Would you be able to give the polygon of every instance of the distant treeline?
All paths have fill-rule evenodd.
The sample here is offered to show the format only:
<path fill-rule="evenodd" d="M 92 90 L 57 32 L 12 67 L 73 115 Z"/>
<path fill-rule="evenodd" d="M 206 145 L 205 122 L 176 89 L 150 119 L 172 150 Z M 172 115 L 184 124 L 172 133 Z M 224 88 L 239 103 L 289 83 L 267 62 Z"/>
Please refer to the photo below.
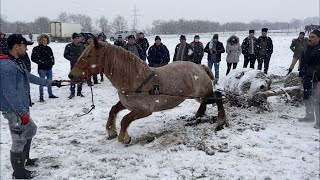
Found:
<path fill-rule="evenodd" d="M 164 20 L 155 20 L 152 24 L 151 32 L 154 34 L 176 34 L 199 33 L 218 32 L 222 32 L 226 31 L 228 32 L 237 31 L 245 31 L 251 29 L 257 30 L 266 27 L 272 30 L 285 30 L 289 29 L 304 30 L 305 25 L 315 24 L 319 24 L 319 17 L 310 17 L 312 18 L 307 18 L 303 20 L 293 19 L 289 22 L 272 22 L 257 20 L 250 22 L 251 23 L 231 22 L 221 24 L 217 22 L 210 21 L 196 20 L 187 20 L 183 19 L 163 21 Z"/>
<path fill-rule="evenodd" d="M 222 24 L 213 21 L 195 20 L 187 20 L 183 19 L 166 21 L 162 20 L 155 20 L 148 29 L 140 29 L 138 30 L 133 27 L 129 28 L 127 19 L 123 16 L 117 16 L 111 21 L 104 16 L 102 16 L 94 20 L 89 16 L 85 14 L 76 14 L 61 12 L 56 19 L 50 19 L 46 17 L 38 17 L 32 22 L 24 22 L 20 21 L 12 22 L 7 21 L 5 16 L 0 15 L 0 31 L 7 33 L 16 33 L 25 34 L 34 33 L 32 34 L 50 33 L 50 21 L 59 21 L 69 23 L 80 23 L 82 27 L 82 31 L 89 32 L 104 32 L 106 35 L 110 32 L 115 32 L 121 30 L 128 30 L 143 31 L 149 34 L 179 34 L 198 33 L 219 32 L 246 31 L 250 29 L 254 29 L 257 30 L 266 27 L 272 30 L 281 30 L 296 29 L 296 31 L 303 30 L 305 25 L 315 24 L 319 24 L 319 17 L 310 17 L 303 20 L 293 19 L 289 22 L 271 22 L 263 20 L 255 20 L 249 23 L 235 22 L 229 22 Z"/>

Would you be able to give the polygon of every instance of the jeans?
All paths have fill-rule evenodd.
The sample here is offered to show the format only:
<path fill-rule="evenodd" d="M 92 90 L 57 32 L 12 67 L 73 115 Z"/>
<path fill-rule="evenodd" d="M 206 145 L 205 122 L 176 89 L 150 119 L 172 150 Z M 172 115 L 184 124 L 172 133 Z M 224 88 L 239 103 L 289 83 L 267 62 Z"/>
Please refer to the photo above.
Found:
<path fill-rule="evenodd" d="M 41 78 L 45 79 L 46 76 L 48 78 L 46 79 L 52 80 L 52 69 L 48 70 L 38 70 L 38 73 L 40 77 Z M 48 85 L 47 88 L 49 96 L 53 95 L 52 92 L 52 86 L 50 85 Z M 41 85 L 39 86 L 40 96 L 43 96 L 44 94 L 43 90 L 43 86 Z"/>
<path fill-rule="evenodd" d="M 212 71 L 212 66 L 214 65 L 215 74 L 214 72 L 215 75 L 215 78 L 218 79 L 219 79 L 219 69 L 220 61 L 219 61 L 216 59 L 212 60 L 208 60 L 208 66 Z"/>
<path fill-rule="evenodd" d="M 37 131 L 37 127 L 33 121 L 32 118 L 26 125 L 22 125 L 20 116 L 16 115 L 18 114 L 14 112 L 2 112 L 4 118 L 8 120 L 8 123 L 12 140 L 12 144 L 11 151 L 15 153 L 18 153 L 23 152 L 25 144 L 27 143 L 27 140 L 32 139 L 35 135 Z"/>

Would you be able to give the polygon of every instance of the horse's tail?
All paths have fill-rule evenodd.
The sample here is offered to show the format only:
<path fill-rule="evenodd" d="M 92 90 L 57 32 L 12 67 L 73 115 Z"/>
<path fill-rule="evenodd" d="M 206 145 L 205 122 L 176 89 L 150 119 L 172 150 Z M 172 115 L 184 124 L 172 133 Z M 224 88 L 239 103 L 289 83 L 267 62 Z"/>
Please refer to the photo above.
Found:
<path fill-rule="evenodd" d="M 209 66 L 208 68 L 207 66 L 202 64 L 201 67 L 202 65 L 202 67 L 210 78 L 212 80 L 214 80 L 214 76 L 210 68 L 209 70 Z"/>

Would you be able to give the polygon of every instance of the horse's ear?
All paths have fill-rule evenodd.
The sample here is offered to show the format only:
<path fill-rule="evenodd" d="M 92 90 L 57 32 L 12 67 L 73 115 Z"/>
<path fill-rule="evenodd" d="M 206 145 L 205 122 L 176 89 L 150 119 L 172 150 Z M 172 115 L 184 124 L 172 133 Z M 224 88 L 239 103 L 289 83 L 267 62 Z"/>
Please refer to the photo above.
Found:
<path fill-rule="evenodd" d="M 100 47 L 100 43 L 98 42 L 97 38 L 94 38 L 94 44 L 95 48 L 99 49 L 98 48 Z"/>

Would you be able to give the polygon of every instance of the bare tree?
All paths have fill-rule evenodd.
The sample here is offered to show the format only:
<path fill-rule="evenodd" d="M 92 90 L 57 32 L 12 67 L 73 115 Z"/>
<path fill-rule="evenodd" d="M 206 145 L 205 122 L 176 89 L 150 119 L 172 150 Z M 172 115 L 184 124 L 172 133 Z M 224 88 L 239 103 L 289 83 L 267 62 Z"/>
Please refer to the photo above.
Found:
<path fill-rule="evenodd" d="M 58 20 L 62 22 L 69 22 L 68 16 L 66 12 L 61 12 L 58 17 Z"/>
<path fill-rule="evenodd" d="M 33 31 L 32 30 L 33 23 L 29 23 L 18 21 L 16 23 L 16 33 L 21 34 L 28 34 Z"/>
<path fill-rule="evenodd" d="M 290 26 L 291 28 L 295 28 L 297 33 L 298 30 L 298 28 L 299 30 L 302 24 L 302 20 L 296 19 L 295 18 L 290 21 Z"/>
<path fill-rule="evenodd" d="M 116 31 L 124 30 L 128 28 L 128 23 L 126 19 L 122 16 L 118 15 L 113 21 L 112 26 L 112 28 Z"/>
<path fill-rule="evenodd" d="M 106 34 L 110 32 L 112 27 L 111 28 L 111 24 L 110 26 L 108 20 L 105 16 L 101 16 L 98 20 L 98 21 L 97 23 L 102 33 L 103 32 Z"/>
<path fill-rule="evenodd" d="M 31 33 L 49 33 L 50 31 L 50 19 L 46 17 L 38 17 L 38 18 L 34 20 L 33 32 Z"/>

